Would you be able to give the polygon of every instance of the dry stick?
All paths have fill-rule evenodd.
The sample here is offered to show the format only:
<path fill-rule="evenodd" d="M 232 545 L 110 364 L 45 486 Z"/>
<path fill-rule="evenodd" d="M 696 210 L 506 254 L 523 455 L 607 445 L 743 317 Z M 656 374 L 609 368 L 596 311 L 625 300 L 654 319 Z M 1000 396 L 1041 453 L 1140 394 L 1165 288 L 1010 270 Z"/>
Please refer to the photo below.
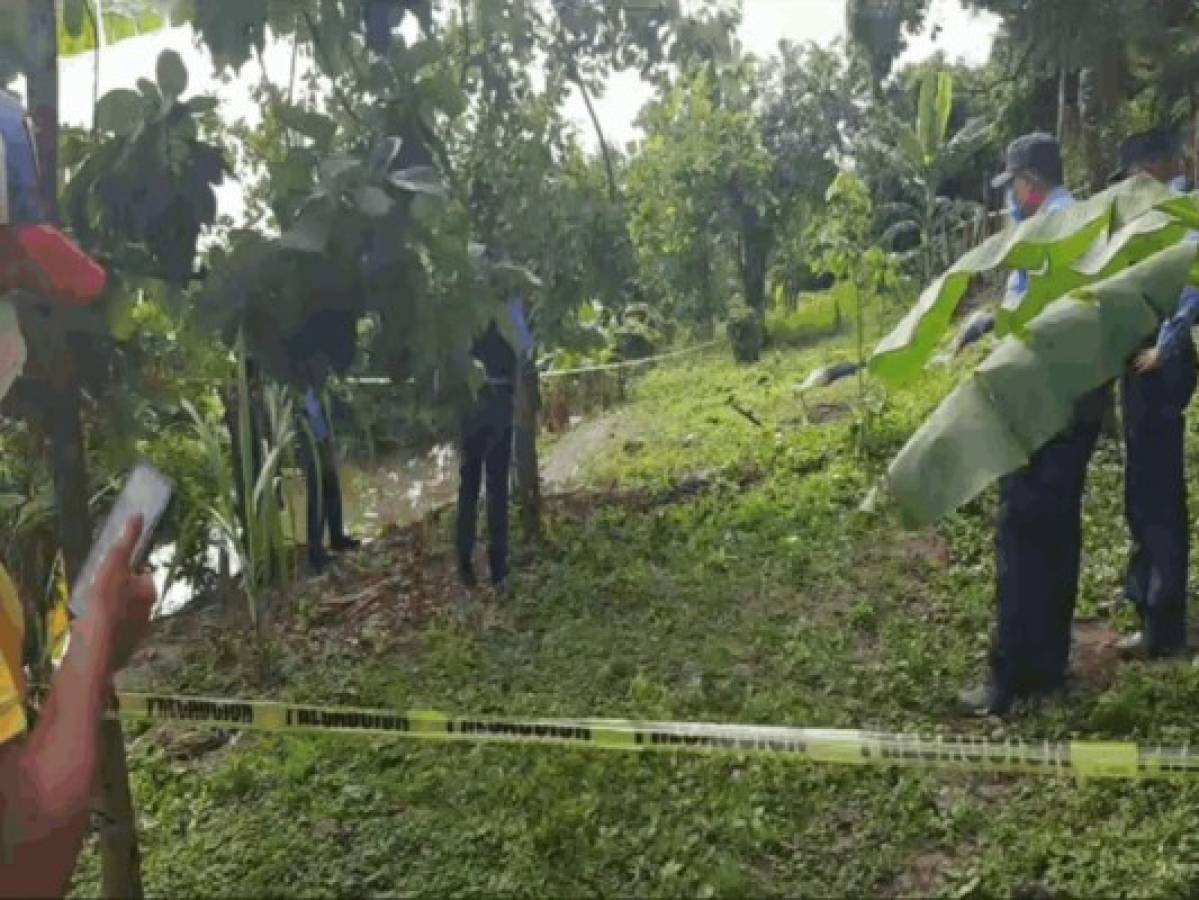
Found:
<path fill-rule="evenodd" d="M 322 606 L 339 606 L 350 605 L 375 593 L 384 587 L 404 580 L 407 575 L 397 575 L 383 579 L 360 591 L 339 597 L 331 598 L 321 601 Z"/>
<path fill-rule="evenodd" d="M 739 405 L 735 398 L 730 397 L 727 404 L 735 411 L 761 429 L 766 427 L 752 412 Z"/>
<path fill-rule="evenodd" d="M 806 401 L 805 392 L 801 391 L 797 394 L 805 415 L 806 424 L 811 424 L 812 419 L 811 415 L 811 411 Z"/>

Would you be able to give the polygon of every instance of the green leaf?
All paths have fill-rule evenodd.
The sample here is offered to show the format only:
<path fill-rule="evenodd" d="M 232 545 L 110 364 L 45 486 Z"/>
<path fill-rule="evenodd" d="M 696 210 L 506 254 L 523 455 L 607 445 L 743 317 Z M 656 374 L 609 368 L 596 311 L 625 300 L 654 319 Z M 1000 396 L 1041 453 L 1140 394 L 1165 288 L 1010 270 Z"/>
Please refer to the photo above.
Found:
<path fill-rule="evenodd" d="M 396 187 L 405 191 L 439 197 L 445 197 L 447 193 L 445 185 L 436 169 L 430 166 L 418 166 L 400 170 L 391 174 L 388 179 Z"/>
<path fill-rule="evenodd" d="M 492 265 L 492 271 L 501 277 L 502 281 L 511 288 L 518 290 L 522 288 L 542 288 L 542 281 L 529 269 L 518 264 L 507 262 L 502 262 Z"/>
<path fill-rule="evenodd" d="M 119 292 L 110 303 L 106 304 L 106 311 L 108 326 L 113 337 L 119 341 L 127 341 L 134 337 L 137 331 L 137 325 L 134 315 L 136 304 L 136 299 L 132 292 Z"/>
<path fill-rule="evenodd" d="M 316 253 L 323 253 L 328 246 L 331 229 L 329 218 L 323 210 L 311 209 L 304 212 L 293 226 L 284 233 L 280 243 L 284 248 L 303 252 Z"/>
<path fill-rule="evenodd" d="M 174 102 L 186 91 L 188 83 L 188 72 L 179 54 L 173 50 L 167 49 L 159 55 L 157 63 L 157 83 L 167 104 Z"/>
<path fill-rule="evenodd" d="M 324 151 L 329 147 L 336 133 L 337 125 L 332 119 L 315 111 L 294 105 L 283 104 L 276 108 L 280 120 L 287 128 L 313 140 L 318 149 Z"/>
<path fill-rule="evenodd" d="M 194 115 L 203 115 L 213 112 L 218 109 L 220 104 L 218 98 L 201 96 L 189 99 L 185 104 L 190 112 Z"/>
<path fill-rule="evenodd" d="M 913 169 L 922 170 L 925 166 L 924 151 L 920 143 L 920 139 L 914 130 L 907 126 L 902 126 L 899 130 L 897 136 L 897 145 L 904 158 Z"/>
<path fill-rule="evenodd" d="M 336 155 L 321 161 L 318 169 L 322 182 L 328 185 L 335 185 L 354 170 L 360 168 L 360 163 L 354 158 L 343 155 Z"/>
<path fill-rule="evenodd" d="M 917 122 L 917 135 L 920 147 L 920 158 L 923 166 L 928 166 L 934 159 L 938 148 L 937 131 L 939 123 L 937 107 L 938 79 L 930 72 L 922 78 L 918 103 Z"/>
<path fill-rule="evenodd" d="M 1184 241 L 1123 272 L 1053 303 L 1030 323 L 1023 338 L 1008 337 L 996 348 L 972 378 L 947 398 L 900 452 L 888 470 L 888 484 L 907 526 L 929 525 L 973 498 L 990 484 L 1024 464 L 1035 451 L 1070 423 L 1076 401 L 1089 391 L 1119 376 L 1133 351 L 1155 330 L 1162 316 L 1172 313 L 1195 260 L 1196 245 Z"/>
<path fill-rule="evenodd" d="M 945 143 L 948 135 L 949 124 L 953 108 L 954 90 L 954 82 L 952 74 L 948 72 L 941 72 L 938 79 L 937 100 L 937 121 L 936 146 L 939 150 Z"/>
<path fill-rule="evenodd" d="M 139 90 L 143 97 L 150 101 L 156 106 L 162 107 L 163 103 L 163 96 L 157 84 L 145 78 L 139 78 L 136 83 Z"/>
<path fill-rule="evenodd" d="M 402 138 L 391 136 L 376 142 L 372 148 L 367 163 L 368 167 L 373 177 L 381 176 L 387 172 L 401 151 L 403 146 Z"/>
<path fill-rule="evenodd" d="M 979 116 L 968 120 L 964 126 L 945 145 L 938 161 L 938 168 L 942 171 L 952 171 L 967 158 L 977 152 L 992 139 L 994 129 L 991 123 Z"/>
<path fill-rule="evenodd" d="M 372 218 L 382 218 L 390 212 L 394 204 L 392 200 L 385 191 L 375 185 L 365 185 L 353 190 L 353 203 L 363 215 Z"/>
<path fill-rule="evenodd" d="M 888 383 L 901 384 L 919 375 L 945 333 L 974 275 L 999 268 L 1032 271 L 1029 293 L 1023 298 L 1007 298 L 997 312 L 997 329 L 1000 336 L 1018 331 L 1052 300 L 1110 271 L 1111 259 L 1100 270 L 1080 271 L 1073 268 L 1110 227 L 1119 227 L 1151 211 L 1181 208 L 1169 189 L 1145 175 L 1123 183 L 1064 210 L 1043 213 L 992 238 L 970 251 L 923 292 L 915 307 L 877 347 L 870 362 L 871 372 Z"/>
<path fill-rule="evenodd" d="M 120 137 L 126 137 L 132 134 L 143 121 L 145 108 L 143 98 L 135 91 L 124 89 L 118 89 L 108 93 L 101 98 L 96 107 L 96 126 L 99 130 L 115 134 Z"/>
<path fill-rule="evenodd" d="M 465 92 L 459 87 L 455 78 L 447 71 L 442 71 L 420 81 L 418 88 L 423 98 L 452 119 L 457 117 L 465 111 L 468 102 Z"/>

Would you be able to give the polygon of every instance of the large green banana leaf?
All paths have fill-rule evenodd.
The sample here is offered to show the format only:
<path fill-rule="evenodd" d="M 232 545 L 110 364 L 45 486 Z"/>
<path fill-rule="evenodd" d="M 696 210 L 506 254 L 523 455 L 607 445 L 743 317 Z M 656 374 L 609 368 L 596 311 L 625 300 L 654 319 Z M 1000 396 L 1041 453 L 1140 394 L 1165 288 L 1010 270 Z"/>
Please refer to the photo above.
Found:
<path fill-rule="evenodd" d="M 878 346 L 870 362 L 870 372 L 891 385 L 906 384 L 918 376 L 941 342 L 974 275 L 998 269 L 1022 269 L 1030 273 L 1029 291 L 1023 298 L 1007 298 L 996 314 L 999 335 L 1018 333 L 1054 300 L 1173 243 L 1188 228 L 1199 228 L 1199 208 L 1191 198 L 1179 197 L 1148 176 L 1141 176 L 1116 186 L 1064 210 L 1046 212 L 990 238 L 962 258 L 924 291 L 914 308 Z"/>
<path fill-rule="evenodd" d="M 1120 375 L 1135 350 L 1176 307 L 1181 291 L 1199 272 L 1192 272 L 1198 247 L 1190 241 L 1175 239 L 1175 243 L 1128 268 L 1124 258 L 1136 248 L 1146 251 L 1146 235 L 1180 231 L 1173 219 L 1163 227 L 1148 232 L 1132 223 L 1113 236 L 1113 245 L 1122 240 L 1122 247 L 1094 253 L 1086 262 L 1092 271 L 1109 276 L 1052 303 L 1030 322 L 1021 334 L 1005 337 L 971 378 L 950 395 L 909 441 L 889 468 L 888 483 L 906 525 L 917 527 L 930 524 L 970 500 L 994 481 L 1024 465 L 1035 451 L 1070 423 L 1076 401 L 1084 394 Z"/>

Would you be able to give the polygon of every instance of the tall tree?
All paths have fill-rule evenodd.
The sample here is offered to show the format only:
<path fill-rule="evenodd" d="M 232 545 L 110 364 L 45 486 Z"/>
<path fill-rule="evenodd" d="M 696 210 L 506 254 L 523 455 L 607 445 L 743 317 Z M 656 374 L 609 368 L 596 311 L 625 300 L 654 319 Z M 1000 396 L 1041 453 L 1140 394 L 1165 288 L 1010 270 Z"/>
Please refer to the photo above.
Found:
<path fill-rule="evenodd" d="M 674 85 L 642 114 L 648 137 L 630 166 L 629 181 L 634 237 L 646 265 L 647 276 L 665 293 L 700 318 L 722 311 L 725 271 L 731 265 L 745 302 L 759 317 L 764 317 L 767 298 L 767 278 L 776 248 L 787 229 L 799 230 L 807 213 L 821 202 L 859 113 L 852 81 L 836 52 L 784 44 L 779 58 L 763 66 L 747 58 L 735 69 L 702 66 Z"/>
<path fill-rule="evenodd" d="M 895 61 L 906 48 L 908 37 L 920 28 L 926 17 L 929 0 L 848 0 L 846 7 L 846 31 L 855 54 L 864 61 L 877 87 L 890 73 Z"/>

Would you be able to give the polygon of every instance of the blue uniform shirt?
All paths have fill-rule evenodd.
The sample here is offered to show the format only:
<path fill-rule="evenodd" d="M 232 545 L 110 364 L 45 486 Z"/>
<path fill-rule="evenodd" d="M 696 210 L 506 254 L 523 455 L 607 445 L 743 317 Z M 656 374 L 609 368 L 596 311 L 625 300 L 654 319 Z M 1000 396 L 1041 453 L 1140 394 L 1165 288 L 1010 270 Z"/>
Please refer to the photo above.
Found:
<path fill-rule="evenodd" d="M 1189 335 L 1199 316 L 1199 289 L 1189 286 L 1184 289 L 1175 315 L 1165 321 L 1159 331 L 1157 348 L 1163 359 L 1168 358 L 1178 351 L 1184 339 Z M 1199 232 L 1191 232 L 1187 239 L 1193 243 L 1199 243 Z M 1175 193 L 1183 193 L 1175 183 L 1170 184 Z"/>
<path fill-rule="evenodd" d="M 25 109 L 14 96 L 0 89 L 0 139 L 4 140 L 7 168 L 9 215 L 12 224 L 34 223 L 42 220 L 38 194 L 36 152 Z"/>
<path fill-rule="evenodd" d="M 519 297 L 514 295 L 508 302 L 507 306 L 509 317 L 518 337 L 520 346 L 516 348 L 520 357 L 527 357 L 531 354 L 534 344 L 533 338 L 525 316 L 523 300 Z"/>
<path fill-rule="evenodd" d="M 309 425 L 317 441 L 325 441 L 331 439 L 331 431 L 325 416 L 322 404 L 314 388 L 310 387 L 305 396 L 305 409 Z"/>
<path fill-rule="evenodd" d="M 1067 208 L 1075 204 L 1074 196 L 1064 187 L 1060 186 L 1049 193 L 1041 208 L 1041 211 L 1055 211 Z M 1008 283 L 1008 293 L 1023 297 L 1029 290 L 1029 276 L 1027 272 L 1022 270 L 1016 270 L 1011 273 Z M 1024 217 L 1016 207 L 1012 204 L 1009 211 L 1016 222 L 1023 221 Z"/>

